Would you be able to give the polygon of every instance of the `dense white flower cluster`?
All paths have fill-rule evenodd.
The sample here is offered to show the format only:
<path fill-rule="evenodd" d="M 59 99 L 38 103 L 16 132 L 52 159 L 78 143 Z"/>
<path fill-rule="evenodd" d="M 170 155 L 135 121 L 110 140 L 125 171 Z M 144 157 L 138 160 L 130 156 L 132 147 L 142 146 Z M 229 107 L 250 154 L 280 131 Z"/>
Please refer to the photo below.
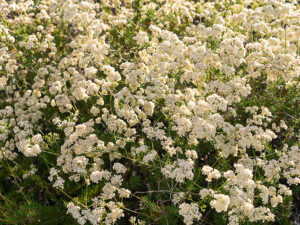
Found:
<path fill-rule="evenodd" d="M 216 169 L 214 169 L 208 166 L 204 166 L 202 169 L 202 173 L 205 175 L 207 175 L 206 181 L 211 182 L 213 178 L 217 179 L 221 177 L 221 176 L 220 172 Z"/>
<path fill-rule="evenodd" d="M 111 224 L 115 223 L 118 219 L 124 216 L 123 210 L 114 203 L 116 202 L 111 201 L 106 204 L 104 202 L 96 201 L 95 204 L 95 209 L 92 210 L 88 209 L 83 209 L 82 211 L 80 206 L 76 206 L 73 202 L 70 202 L 67 206 L 68 210 L 67 213 L 72 215 L 74 219 L 76 219 L 78 223 L 82 225 L 87 223 L 85 222 L 89 221 L 91 224 L 95 225 L 103 222 L 106 224 Z M 107 211 L 107 214 L 104 221 L 103 220 L 104 215 Z M 109 212 L 105 209 L 105 205 L 108 209 L 109 207 Z"/>
<path fill-rule="evenodd" d="M 176 163 L 177 167 L 173 165 L 168 164 L 166 167 L 162 168 L 162 170 L 161 171 L 163 175 L 169 178 L 175 179 L 178 182 L 183 183 L 184 181 L 184 179 L 192 180 L 194 175 L 192 170 L 193 168 L 193 162 L 186 160 L 179 159 Z"/>
<path fill-rule="evenodd" d="M 179 206 L 179 214 L 184 217 L 184 223 L 188 225 L 194 224 L 193 223 L 194 220 L 198 220 L 200 219 L 202 215 L 199 211 L 199 208 L 197 204 L 196 203 L 186 204 L 188 203 L 184 203 Z"/>
<path fill-rule="evenodd" d="M 281 88 L 278 99 L 285 93 L 299 88 L 300 60 L 300 9 L 296 1 L 268 0 L 240 1 L 144 0 L 140 1 L 122 0 L 46 0 L 36 1 L 0 0 L 0 160 L 14 161 L 19 157 L 41 157 L 45 154 L 53 154 L 56 158 L 50 170 L 48 179 L 55 188 L 67 192 L 65 184 L 80 185 L 86 189 L 97 187 L 95 196 L 82 202 L 76 197 L 67 205 L 67 213 L 72 215 L 79 224 L 113 224 L 122 219 L 133 224 L 152 223 L 148 216 L 136 219 L 143 214 L 167 216 L 165 204 L 177 208 L 185 224 L 190 225 L 211 211 L 199 211 L 202 204 L 228 216 L 228 224 L 235 225 L 243 221 L 275 221 L 274 208 L 278 207 L 285 197 L 292 195 L 292 186 L 300 184 L 300 148 L 293 143 L 282 141 L 280 137 L 299 139 L 281 116 L 277 121 L 269 108 L 261 104 L 263 97 L 249 105 L 246 100 L 256 94 L 255 82 L 261 82 L 261 88 L 267 86 Z M 33 164 L 23 178 L 39 173 Z M 163 200 L 150 200 L 157 192 Z M 57 138 L 56 142 L 48 141 L 54 134 Z M 143 184 L 134 184 L 136 178 Z M 282 144 L 274 145 L 278 139 Z M 138 191 L 134 185 L 142 189 Z"/>
<path fill-rule="evenodd" d="M 227 211 L 230 200 L 231 199 L 227 196 L 223 194 L 215 194 L 214 196 L 215 200 L 211 201 L 210 204 L 217 212 Z"/>

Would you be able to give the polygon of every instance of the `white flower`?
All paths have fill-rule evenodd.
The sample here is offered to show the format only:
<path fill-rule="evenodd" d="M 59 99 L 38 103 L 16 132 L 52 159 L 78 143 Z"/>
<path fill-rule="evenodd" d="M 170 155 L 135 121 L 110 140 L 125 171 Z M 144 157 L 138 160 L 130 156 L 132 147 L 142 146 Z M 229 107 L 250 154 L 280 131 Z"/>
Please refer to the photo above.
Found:
<path fill-rule="evenodd" d="M 216 211 L 220 213 L 220 212 L 227 211 L 230 201 L 230 200 L 229 196 L 222 194 L 214 194 L 214 196 L 215 200 L 212 200 L 210 203 L 211 206 L 216 209 Z"/>
<path fill-rule="evenodd" d="M 187 225 L 192 225 L 194 221 L 195 219 L 196 221 L 200 219 L 202 215 L 199 211 L 198 204 L 194 203 L 188 204 L 189 203 L 184 203 L 179 206 L 179 215 L 183 216 L 184 218 L 184 223 Z"/>
<path fill-rule="evenodd" d="M 178 192 L 173 194 L 172 202 L 175 204 L 177 204 L 184 198 L 185 194 L 184 192 Z"/>
<path fill-rule="evenodd" d="M 127 189 L 121 188 L 122 189 L 118 189 L 118 194 L 119 192 L 120 197 L 125 198 L 129 198 L 131 193 L 131 191 Z"/>
<path fill-rule="evenodd" d="M 3 76 L 0 78 L 0 88 L 5 86 L 7 81 L 7 77 Z"/>
<path fill-rule="evenodd" d="M 147 42 L 149 41 L 149 39 L 146 32 L 140 31 L 139 32 L 133 39 L 136 40 L 138 45 L 142 45 Z"/>
<path fill-rule="evenodd" d="M 143 161 L 144 162 L 149 163 L 147 162 L 153 161 L 157 154 L 157 152 L 155 150 L 151 150 L 148 154 L 144 156 Z"/>
<path fill-rule="evenodd" d="M 72 93 L 73 96 L 78 100 L 86 100 L 88 99 L 88 95 L 86 93 L 86 89 L 82 87 L 79 87 L 75 89 L 74 90 Z"/>
<path fill-rule="evenodd" d="M 145 114 L 146 112 L 146 114 L 151 116 L 153 114 L 155 105 L 153 102 L 148 102 L 144 104 Z"/>
<path fill-rule="evenodd" d="M 114 163 L 113 168 L 117 173 L 125 173 L 126 171 L 126 167 L 124 166 L 120 163 Z"/>
<path fill-rule="evenodd" d="M 96 171 L 92 172 L 90 176 L 90 180 L 95 183 L 97 183 L 103 179 L 103 178 L 107 180 L 109 180 L 111 176 L 111 172 L 102 170 L 103 171 Z"/>

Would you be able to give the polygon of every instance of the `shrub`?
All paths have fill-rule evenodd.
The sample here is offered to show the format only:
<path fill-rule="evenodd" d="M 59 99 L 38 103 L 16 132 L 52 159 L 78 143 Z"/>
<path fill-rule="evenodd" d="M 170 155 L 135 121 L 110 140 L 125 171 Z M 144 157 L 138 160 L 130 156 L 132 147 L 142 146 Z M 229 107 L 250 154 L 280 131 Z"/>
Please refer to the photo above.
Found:
<path fill-rule="evenodd" d="M 266 0 L 243 1 L 117 0 L 86 1 L 72 0 L 0 0 L 0 157 L 1 163 L 0 212 L 2 224 L 188 224 L 291 224 L 290 216 L 293 197 L 300 182 L 299 117 L 298 100 L 300 64 L 299 56 L 300 10 L 296 1 Z"/>

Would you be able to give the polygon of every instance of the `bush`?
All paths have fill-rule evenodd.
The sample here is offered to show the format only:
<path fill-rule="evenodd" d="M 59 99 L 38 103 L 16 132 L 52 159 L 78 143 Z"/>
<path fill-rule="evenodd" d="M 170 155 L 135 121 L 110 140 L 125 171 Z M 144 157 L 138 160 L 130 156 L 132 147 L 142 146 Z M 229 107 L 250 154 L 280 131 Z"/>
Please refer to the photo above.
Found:
<path fill-rule="evenodd" d="M 300 35 L 299 6 L 296 1 L 266 0 L 245 1 L 105 0 L 21 0 L 0 0 L 0 224 L 227 224 L 291 224 L 292 202 L 299 190 L 300 177 L 299 122 L 299 92 L 300 56 L 299 39 Z"/>

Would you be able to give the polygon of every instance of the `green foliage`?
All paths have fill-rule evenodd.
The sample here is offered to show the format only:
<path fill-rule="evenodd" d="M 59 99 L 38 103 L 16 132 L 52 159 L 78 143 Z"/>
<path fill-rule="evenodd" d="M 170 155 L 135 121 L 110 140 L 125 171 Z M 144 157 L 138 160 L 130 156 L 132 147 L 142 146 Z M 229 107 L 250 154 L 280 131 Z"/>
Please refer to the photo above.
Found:
<path fill-rule="evenodd" d="M 54 225 L 69 224 L 67 225 L 77 224 L 73 218 L 65 213 L 65 208 L 62 202 L 67 199 L 59 192 L 52 188 L 44 178 L 44 180 L 40 177 L 42 173 L 38 176 L 34 175 L 24 180 L 19 178 L 13 171 L 18 172 L 18 168 L 7 167 L 7 171 L 1 170 L 0 179 L 0 225 L 37 225 L 41 224 Z"/>

